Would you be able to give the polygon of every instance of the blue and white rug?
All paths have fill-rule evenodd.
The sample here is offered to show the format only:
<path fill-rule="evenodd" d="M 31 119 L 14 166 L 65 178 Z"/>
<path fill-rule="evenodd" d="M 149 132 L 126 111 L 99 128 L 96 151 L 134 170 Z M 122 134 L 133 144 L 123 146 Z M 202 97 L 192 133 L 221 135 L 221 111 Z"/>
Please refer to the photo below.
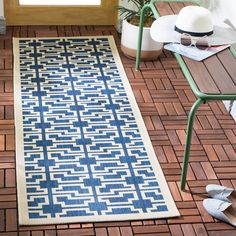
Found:
<path fill-rule="evenodd" d="M 113 37 L 96 37 L 54 38 L 14 39 L 14 64 L 15 68 L 14 83 L 16 139 L 17 181 L 19 217 L 20 225 L 68 223 L 72 222 L 89 222 L 131 220 L 170 217 L 178 216 L 179 214 L 169 190 L 161 168 L 156 157 L 142 118 L 121 62 Z"/>

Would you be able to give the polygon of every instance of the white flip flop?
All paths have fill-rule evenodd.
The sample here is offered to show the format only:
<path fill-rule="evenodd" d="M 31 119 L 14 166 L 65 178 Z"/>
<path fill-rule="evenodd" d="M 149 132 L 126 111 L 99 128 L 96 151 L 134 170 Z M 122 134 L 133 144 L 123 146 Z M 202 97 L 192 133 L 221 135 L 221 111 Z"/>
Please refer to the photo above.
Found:
<path fill-rule="evenodd" d="M 217 199 L 228 202 L 233 204 L 234 207 L 236 207 L 236 190 L 232 189 L 233 188 L 229 188 L 219 185 L 211 184 L 206 186 L 206 191 L 208 192 L 209 196 L 215 199 Z"/>
<path fill-rule="evenodd" d="M 223 201 L 216 199 L 206 199 L 203 201 L 203 205 L 207 212 L 214 217 L 220 220 L 230 224 L 236 227 L 236 211 L 234 207 L 233 207 L 231 203 Z"/>

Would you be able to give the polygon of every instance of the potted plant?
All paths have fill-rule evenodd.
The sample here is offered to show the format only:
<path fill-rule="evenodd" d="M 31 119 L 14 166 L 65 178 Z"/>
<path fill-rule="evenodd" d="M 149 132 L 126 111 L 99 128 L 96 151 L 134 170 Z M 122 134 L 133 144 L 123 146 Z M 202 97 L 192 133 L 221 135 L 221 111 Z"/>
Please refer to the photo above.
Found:
<path fill-rule="evenodd" d="M 125 6 L 119 6 L 118 9 L 121 16 L 123 16 L 122 28 L 121 43 L 121 49 L 125 55 L 132 58 L 136 58 L 136 52 L 138 41 L 139 25 L 139 21 L 142 8 L 144 5 L 150 2 L 150 0 L 122 0 L 128 3 L 132 3 L 135 9 L 131 9 Z M 156 42 L 151 38 L 150 33 L 150 28 L 152 24 L 155 19 L 152 12 L 149 9 L 145 12 L 144 19 L 143 37 L 141 55 L 141 59 L 146 60 L 152 60 L 157 58 L 162 52 L 163 44 Z"/>

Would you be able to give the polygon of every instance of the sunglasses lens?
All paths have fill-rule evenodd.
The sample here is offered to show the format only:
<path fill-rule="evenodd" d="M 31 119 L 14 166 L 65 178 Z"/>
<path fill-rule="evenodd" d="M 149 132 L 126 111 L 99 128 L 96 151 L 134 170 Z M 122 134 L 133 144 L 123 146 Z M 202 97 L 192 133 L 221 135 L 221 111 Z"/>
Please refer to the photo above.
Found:
<path fill-rule="evenodd" d="M 181 35 L 181 44 L 185 46 L 190 46 L 192 44 L 191 37 L 188 35 Z"/>
<path fill-rule="evenodd" d="M 201 50 L 205 50 L 210 47 L 209 46 L 207 39 L 203 39 L 205 38 L 201 39 L 198 39 L 196 43 L 196 47 Z"/>

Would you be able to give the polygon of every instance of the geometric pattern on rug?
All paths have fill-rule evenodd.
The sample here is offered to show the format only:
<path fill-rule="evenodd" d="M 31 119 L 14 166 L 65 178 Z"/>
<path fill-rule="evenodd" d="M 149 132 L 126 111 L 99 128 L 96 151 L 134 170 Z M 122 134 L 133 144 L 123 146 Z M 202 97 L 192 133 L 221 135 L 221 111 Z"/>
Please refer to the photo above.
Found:
<path fill-rule="evenodd" d="M 169 190 L 160 166 L 157 160 L 139 110 L 120 60 L 113 37 L 98 37 L 56 38 L 48 39 L 15 39 L 14 43 L 15 67 L 14 86 L 16 127 L 17 177 L 19 216 L 20 224 L 49 224 L 54 223 L 127 220 L 170 217 L 178 216 L 179 214 Z"/>

